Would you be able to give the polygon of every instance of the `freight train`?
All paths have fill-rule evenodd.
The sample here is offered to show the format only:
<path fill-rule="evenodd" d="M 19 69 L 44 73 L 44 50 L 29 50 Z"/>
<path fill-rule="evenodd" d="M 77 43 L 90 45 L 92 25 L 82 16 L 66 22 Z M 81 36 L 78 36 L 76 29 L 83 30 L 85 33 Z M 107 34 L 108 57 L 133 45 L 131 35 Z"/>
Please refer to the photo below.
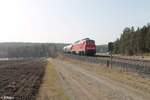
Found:
<path fill-rule="evenodd" d="M 80 40 L 75 42 L 75 43 L 68 45 L 63 48 L 64 53 L 68 53 L 81 55 L 85 55 L 92 56 L 96 54 L 96 48 L 95 41 L 91 39 L 87 38 Z"/>

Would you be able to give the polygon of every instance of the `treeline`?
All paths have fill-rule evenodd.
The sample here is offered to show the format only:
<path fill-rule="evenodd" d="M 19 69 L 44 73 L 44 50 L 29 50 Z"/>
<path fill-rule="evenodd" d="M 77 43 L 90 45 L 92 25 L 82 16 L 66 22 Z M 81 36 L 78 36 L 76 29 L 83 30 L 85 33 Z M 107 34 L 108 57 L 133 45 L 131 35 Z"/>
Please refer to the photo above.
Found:
<path fill-rule="evenodd" d="M 96 52 L 99 53 L 107 53 L 108 51 L 108 46 L 106 45 L 96 45 Z"/>
<path fill-rule="evenodd" d="M 17 58 L 24 57 L 22 58 L 35 57 L 55 57 L 57 54 L 57 48 L 55 44 L 49 43 L 0 43 L 0 57 L 3 58 L 11 58 L 15 57 Z"/>
<path fill-rule="evenodd" d="M 148 24 L 144 26 L 141 28 L 137 28 L 135 31 L 134 27 L 128 28 L 130 27 L 125 28 L 123 31 L 123 33 L 122 33 L 120 38 L 115 41 L 113 47 L 114 45 L 113 53 L 117 54 L 132 55 L 136 55 L 146 53 L 150 53 L 150 24 Z"/>

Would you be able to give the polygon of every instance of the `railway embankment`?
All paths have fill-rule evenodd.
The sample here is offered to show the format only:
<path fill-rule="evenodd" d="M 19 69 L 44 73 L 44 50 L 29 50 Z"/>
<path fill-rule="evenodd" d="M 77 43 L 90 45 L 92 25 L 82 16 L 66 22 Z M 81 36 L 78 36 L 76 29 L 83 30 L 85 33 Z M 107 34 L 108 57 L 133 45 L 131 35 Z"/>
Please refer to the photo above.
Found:
<path fill-rule="evenodd" d="M 68 54 L 67 54 L 62 55 L 70 58 L 75 59 L 82 61 L 93 63 L 98 64 L 103 64 L 108 66 L 108 67 L 112 66 L 110 67 L 117 67 L 121 68 L 126 71 L 135 72 L 141 75 L 150 77 L 150 61 L 146 60 L 141 60 L 129 59 L 125 58 L 113 57 L 112 59 L 112 63 L 110 57 L 108 56 L 83 56 Z"/>

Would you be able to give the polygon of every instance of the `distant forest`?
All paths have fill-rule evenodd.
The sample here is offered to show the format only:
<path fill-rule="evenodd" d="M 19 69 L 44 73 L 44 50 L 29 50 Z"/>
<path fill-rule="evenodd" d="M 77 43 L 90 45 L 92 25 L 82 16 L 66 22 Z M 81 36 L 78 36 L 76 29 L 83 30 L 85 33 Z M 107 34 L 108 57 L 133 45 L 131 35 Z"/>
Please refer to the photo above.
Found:
<path fill-rule="evenodd" d="M 108 51 L 108 45 L 97 45 L 96 48 L 96 52 L 99 53 L 107 53 Z"/>
<path fill-rule="evenodd" d="M 123 33 L 122 33 L 120 38 L 115 41 L 113 47 L 114 45 L 113 53 L 117 54 L 130 55 L 137 55 L 141 54 L 150 53 L 150 24 L 148 24 L 146 25 L 141 28 L 138 27 L 135 31 L 134 27 L 126 27 L 123 31 Z"/>
<path fill-rule="evenodd" d="M 58 51 L 60 51 L 65 44 L 57 44 L 57 45 L 54 43 L 0 43 L 0 57 L 3 58 L 15 58 L 13 57 L 17 58 L 24 57 L 22 58 L 37 57 L 54 57 L 56 56 Z"/>

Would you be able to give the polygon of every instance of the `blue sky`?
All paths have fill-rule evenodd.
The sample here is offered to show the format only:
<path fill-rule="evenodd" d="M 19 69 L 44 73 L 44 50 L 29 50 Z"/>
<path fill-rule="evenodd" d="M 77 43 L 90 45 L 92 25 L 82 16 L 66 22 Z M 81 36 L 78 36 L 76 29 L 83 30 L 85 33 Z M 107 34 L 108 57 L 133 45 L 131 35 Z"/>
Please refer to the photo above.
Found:
<path fill-rule="evenodd" d="M 116 40 L 120 35 L 123 29 L 128 26 L 136 26 L 134 27 L 140 26 L 140 27 L 150 22 L 150 0 L 0 0 L 0 32 L 1 36 L 0 38 L 0 42 L 51 42 L 62 43 L 62 42 L 66 43 L 70 43 L 80 39 L 88 37 L 94 39 L 97 44 L 107 44 L 107 42 Z"/>

